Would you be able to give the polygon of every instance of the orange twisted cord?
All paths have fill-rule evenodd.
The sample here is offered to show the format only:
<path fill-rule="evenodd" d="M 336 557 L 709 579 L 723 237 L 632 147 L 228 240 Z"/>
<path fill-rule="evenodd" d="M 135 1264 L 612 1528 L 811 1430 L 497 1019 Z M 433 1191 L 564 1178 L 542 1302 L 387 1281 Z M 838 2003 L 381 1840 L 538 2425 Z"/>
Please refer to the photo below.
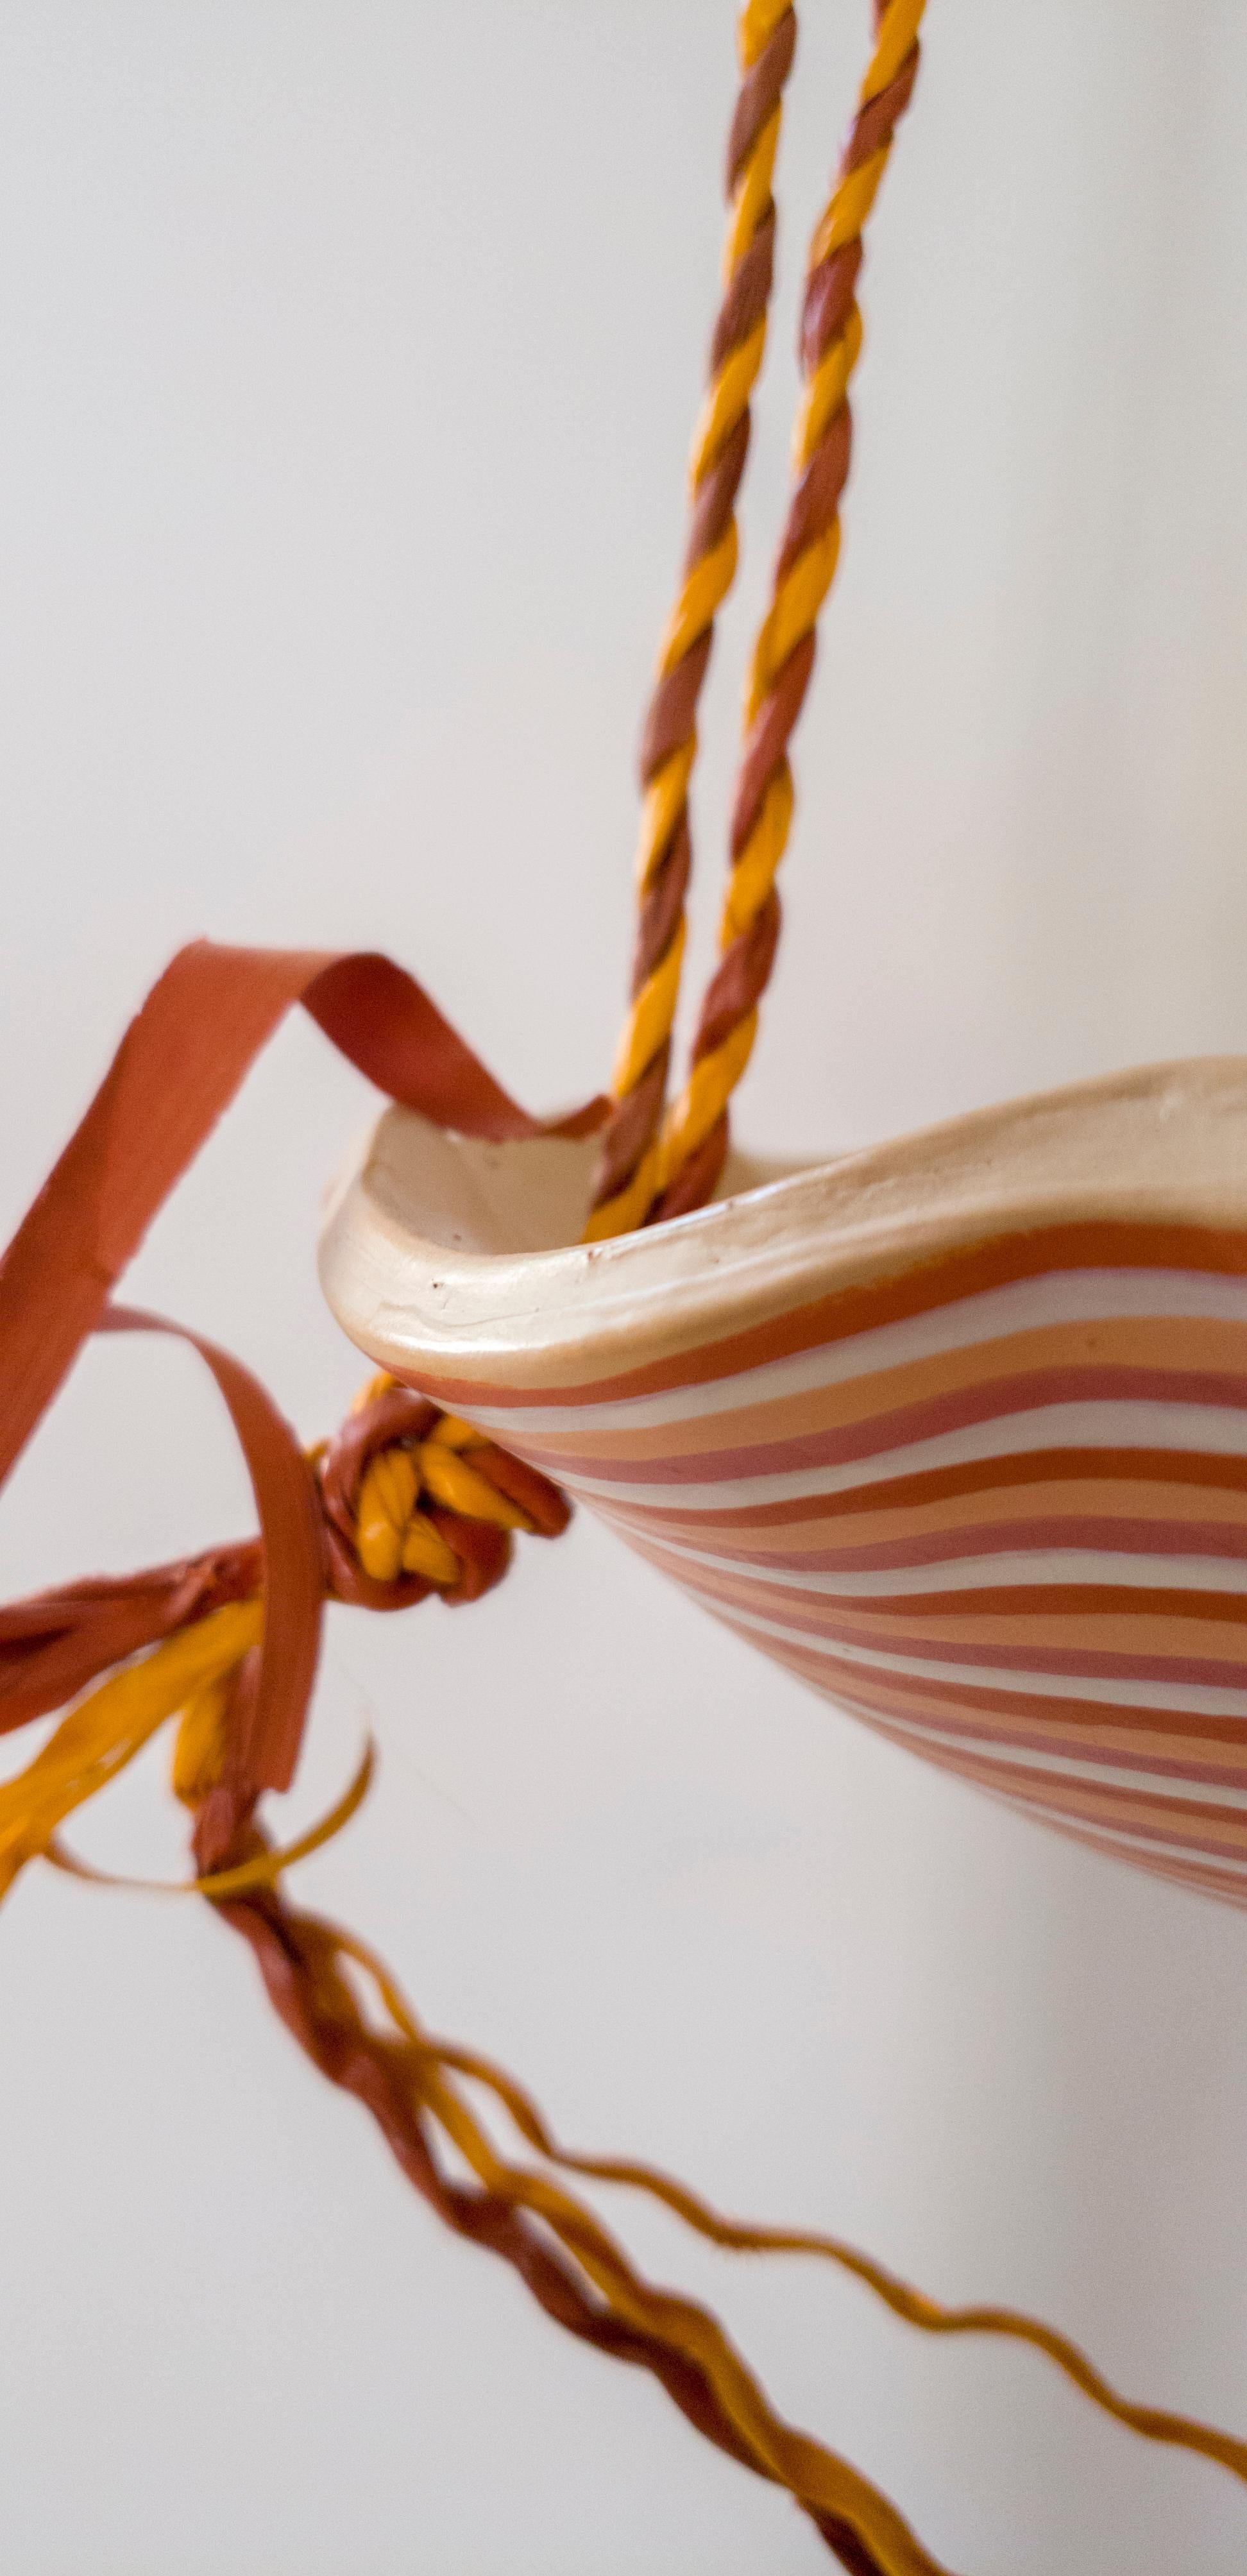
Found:
<path fill-rule="evenodd" d="M 653 1217 L 676 1215 L 705 1202 L 715 1187 L 728 1147 L 728 1102 L 748 1063 L 756 1031 L 758 1002 L 771 973 L 781 922 L 774 878 L 789 837 L 795 792 L 786 751 L 814 670 L 816 619 L 835 573 L 840 537 L 838 506 L 849 468 L 852 423 L 847 391 L 863 340 L 855 289 L 862 258 L 862 232 L 890 153 L 895 128 L 910 100 L 919 63 L 918 31 L 926 0 L 883 0 L 876 13 L 876 42 L 830 200 L 811 242 L 800 346 L 805 385 L 794 433 L 795 485 L 773 579 L 771 604 L 758 636 L 745 692 L 745 739 L 731 818 L 731 873 L 720 926 L 721 962 L 706 992 L 692 1050 L 689 1080 L 668 1113 L 661 1140 Z"/>
<path fill-rule="evenodd" d="M 710 382 L 690 454 L 691 520 L 681 586 L 660 646 L 656 682 L 644 724 L 640 756 L 643 803 L 637 859 L 638 913 L 630 1000 L 612 1077 L 613 1111 L 604 1131 L 586 1237 L 594 1239 L 625 1232 L 643 1219 L 658 1186 L 658 1147 L 685 936 L 684 900 L 691 859 L 687 796 L 697 744 L 695 714 L 711 651 L 715 616 L 734 579 L 738 559 L 734 503 L 750 443 L 750 394 L 762 361 L 773 272 L 776 216 L 771 183 L 782 113 L 782 93 L 795 54 L 796 22 L 791 0 L 746 0 L 737 24 L 742 78 L 729 137 L 726 178 L 729 213 L 724 252 L 724 293 L 711 344 Z"/>

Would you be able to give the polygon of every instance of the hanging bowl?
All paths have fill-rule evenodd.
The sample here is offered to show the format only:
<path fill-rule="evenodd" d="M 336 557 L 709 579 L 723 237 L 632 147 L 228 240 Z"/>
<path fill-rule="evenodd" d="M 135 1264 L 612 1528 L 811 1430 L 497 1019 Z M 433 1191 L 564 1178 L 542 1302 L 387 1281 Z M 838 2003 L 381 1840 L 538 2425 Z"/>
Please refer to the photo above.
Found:
<path fill-rule="evenodd" d="M 695 1213 L 600 1245 L 578 1242 L 595 1149 L 593 1138 L 483 1145 L 392 1108 L 331 1206 L 320 1255 L 329 1305 L 360 1350 L 548 1473 L 713 1615 L 820 1693 L 904 1746 L 1100 1847 L 1236 1901 L 1247 1901 L 1247 1059 L 1212 1058 L 1134 1070 L 960 1118 L 910 1137 L 799 1169 L 733 1157 L 718 1201 Z"/>

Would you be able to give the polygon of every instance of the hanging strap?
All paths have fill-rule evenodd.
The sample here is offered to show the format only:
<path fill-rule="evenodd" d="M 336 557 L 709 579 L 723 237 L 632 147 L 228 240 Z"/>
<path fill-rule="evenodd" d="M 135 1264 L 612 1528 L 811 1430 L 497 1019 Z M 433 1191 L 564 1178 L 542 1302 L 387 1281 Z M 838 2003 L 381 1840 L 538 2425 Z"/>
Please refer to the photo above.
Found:
<path fill-rule="evenodd" d="M 630 999 L 616 1054 L 611 1109 L 594 1183 L 589 1237 L 621 1233 L 643 1218 L 658 1187 L 658 1150 L 685 939 L 685 897 L 691 864 L 688 788 L 697 749 L 696 712 L 710 657 L 715 619 L 735 576 L 739 551 L 735 506 L 750 443 L 750 396 L 763 359 L 773 278 L 776 218 L 772 179 L 781 126 L 782 99 L 796 47 L 796 16 L 790 0 L 746 0 L 736 26 L 741 75 L 726 152 L 727 225 L 723 257 L 724 290 L 711 341 L 708 387 L 689 457 L 690 526 L 678 595 L 659 648 L 654 686 L 644 721 L 639 759 L 642 811 L 636 862 L 637 911 Z"/>
<path fill-rule="evenodd" d="M 805 381 L 793 438 L 794 489 L 773 575 L 770 603 L 755 644 L 744 699 L 744 741 L 730 816 L 730 874 L 719 930 L 721 961 L 704 995 L 685 1086 L 667 1116 L 661 1143 L 655 1216 L 675 1215 L 704 1202 L 716 1185 L 728 1145 L 728 1103 L 748 1064 L 758 1026 L 758 1007 L 774 966 L 781 912 L 773 881 L 791 829 L 795 793 L 787 748 L 807 695 L 814 667 L 816 621 L 836 571 L 840 545 L 839 503 L 849 470 L 852 425 L 848 393 L 862 345 L 862 326 L 855 291 L 863 257 L 862 234 L 890 156 L 896 126 L 910 103 L 919 65 L 918 31 L 926 0 L 888 0 L 877 11 L 877 42 L 840 160 L 835 187 L 811 241 L 799 344 Z"/>
<path fill-rule="evenodd" d="M 670 727 L 651 747 L 664 761 L 649 774 L 638 871 L 641 908 L 633 992 L 613 1079 L 614 1110 L 606 1130 L 588 1236 L 606 1236 L 699 1206 L 713 1194 L 728 1149 L 728 1102 L 748 1063 L 757 1031 L 759 1002 L 772 971 L 781 923 L 774 878 L 788 839 L 795 797 L 787 747 L 808 691 L 814 663 L 816 620 L 836 570 L 840 536 L 838 506 L 849 469 L 851 430 L 848 390 L 863 339 L 854 290 L 862 262 L 862 234 L 917 76 L 923 0 L 875 0 L 875 43 L 830 198 L 811 241 L 799 342 L 804 384 L 794 437 L 794 490 L 773 577 L 771 603 L 755 646 L 745 697 L 745 737 L 730 824 L 731 875 L 720 927 L 721 961 L 702 1002 L 686 1084 L 664 1120 L 662 1110 L 683 947 L 683 888 L 688 869 L 687 789 L 697 742 L 690 712 L 683 736 Z M 703 646 L 689 633 L 671 673 L 660 654 L 657 704 L 679 700 L 676 675 Z M 707 441 L 709 457 L 730 458 L 727 432 Z M 679 885 L 679 903 L 663 904 L 668 880 Z M 703 622 L 707 657 L 712 606 L 708 597 Z"/>

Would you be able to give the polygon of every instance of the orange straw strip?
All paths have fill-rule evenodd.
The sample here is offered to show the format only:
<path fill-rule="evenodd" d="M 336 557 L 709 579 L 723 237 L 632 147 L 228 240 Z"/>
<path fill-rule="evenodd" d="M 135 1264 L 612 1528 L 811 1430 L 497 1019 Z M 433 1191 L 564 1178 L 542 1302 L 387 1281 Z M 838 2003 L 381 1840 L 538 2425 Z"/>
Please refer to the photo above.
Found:
<path fill-rule="evenodd" d="M 328 1812 L 287 1846 L 268 1848 L 236 1866 L 177 1881 L 153 1880 L 108 1872 L 84 1862 L 54 1834 L 44 1848 L 42 1857 L 64 1874 L 98 1885 L 129 1892 L 180 1896 L 192 1894 L 219 1900 L 274 1886 L 287 1869 L 321 1849 L 340 1834 L 362 1804 L 372 1784 L 376 1766 L 376 1749 L 370 1741 L 347 1789 Z"/>

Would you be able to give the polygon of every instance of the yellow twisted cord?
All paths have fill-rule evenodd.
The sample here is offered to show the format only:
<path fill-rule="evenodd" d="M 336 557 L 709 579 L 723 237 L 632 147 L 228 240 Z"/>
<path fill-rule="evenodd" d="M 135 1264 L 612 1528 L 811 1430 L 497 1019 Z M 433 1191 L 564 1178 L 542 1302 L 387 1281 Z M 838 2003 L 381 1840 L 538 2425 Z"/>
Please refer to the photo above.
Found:
<path fill-rule="evenodd" d="M 674 1021 L 684 950 L 684 913 L 681 899 L 661 954 L 639 977 L 626 1012 L 612 1071 L 612 1096 L 621 1109 L 664 1056 Z M 765 306 L 757 321 L 716 363 L 691 445 L 688 478 L 695 507 L 747 413 L 765 348 L 767 326 Z M 662 639 L 657 660 L 658 693 L 711 628 L 738 568 L 738 533 L 730 498 L 726 523 L 707 551 L 688 567 Z M 642 914 L 671 857 L 673 841 L 684 815 L 698 736 L 690 713 L 684 736 L 645 783 L 635 868 L 637 898 Z M 735 175 L 722 254 L 726 309 L 734 280 L 773 213 L 772 178 L 783 112 L 778 99 L 750 144 Z M 657 1158 L 653 1139 L 643 1140 L 634 1167 L 593 1209 L 585 1227 L 585 1240 L 597 1240 L 628 1230 L 645 1215 L 656 1186 Z M 747 0 L 738 17 L 737 40 L 741 70 L 747 77 L 791 12 L 791 0 Z M 662 1102 L 656 1099 L 651 1123 L 655 1136 Z"/>
<path fill-rule="evenodd" d="M 320 1919 L 314 1928 L 328 1951 L 351 1959 L 369 1974 L 406 2047 L 406 2075 L 414 2097 L 434 2119 L 486 2191 L 513 2207 L 527 2210 L 541 2219 L 616 2319 L 652 2335 L 699 2366 L 756 2472 L 786 2487 L 805 2510 L 847 2523 L 869 2543 L 877 2576 L 947 2576 L 881 2491 L 839 2454 L 791 2426 L 778 2414 L 711 2314 L 689 2298 L 650 2286 L 594 2213 L 560 2186 L 501 2157 L 448 2075 L 457 2054 L 425 2038 L 394 1980 L 367 1945 Z M 468 2060 L 468 2072 L 483 2073 L 480 2061 Z M 498 2096 L 507 2099 L 502 2078 Z"/>
<path fill-rule="evenodd" d="M 759 2226 L 726 2219 L 685 2186 L 642 2162 L 574 2154 L 559 2146 L 530 2096 L 490 2060 L 431 2038 L 425 2042 L 439 2064 L 487 2088 L 503 2104 L 523 2140 L 550 2163 L 591 2180 L 638 2190 L 662 2203 L 694 2231 L 723 2249 L 743 2252 L 790 2253 L 826 2259 L 861 2281 L 898 2317 L 922 2331 L 938 2335 L 989 2334 L 1023 2342 L 1042 2352 L 1092 2401 L 1115 2420 L 1142 2437 L 1190 2450 L 1215 2462 L 1247 2484 L 1247 2442 L 1191 2419 L 1122 2398 L 1072 2341 L 1024 2312 L 984 2305 L 949 2308 L 912 2287 L 860 2249 L 823 2233 Z"/>
<path fill-rule="evenodd" d="M 757 637 L 744 693 L 744 730 L 750 729 L 795 649 L 813 630 L 836 570 L 840 541 L 839 514 L 778 572 L 769 609 Z M 757 1024 L 756 1008 L 738 1022 L 724 1041 L 696 1059 L 682 1092 L 667 1111 L 660 1144 L 656 1188 L 665 1191 L 722 1118 L 748 1061 Z M 733 863 L 721 917 L 719 939 L 723 953 L 748 934 L 765 907 L 789 837 L 794 803 L 790 767 L 784 754 L 771 780 L 747 841 Z M 808 469 L 846 398 L 862 345 L 861 315 L 854 300 L 805 386 L 794 429 L 793 466 L 796 479 Z M 891 135 L 880 147 L 841 174 L 811 241 L 809 271 L 859 241 L 891 151 Z M 913 52 L 926 0 L 889 0 L 879 19 L 875 48 L 859 94 L 859 116 L 888 89 Z"/>

